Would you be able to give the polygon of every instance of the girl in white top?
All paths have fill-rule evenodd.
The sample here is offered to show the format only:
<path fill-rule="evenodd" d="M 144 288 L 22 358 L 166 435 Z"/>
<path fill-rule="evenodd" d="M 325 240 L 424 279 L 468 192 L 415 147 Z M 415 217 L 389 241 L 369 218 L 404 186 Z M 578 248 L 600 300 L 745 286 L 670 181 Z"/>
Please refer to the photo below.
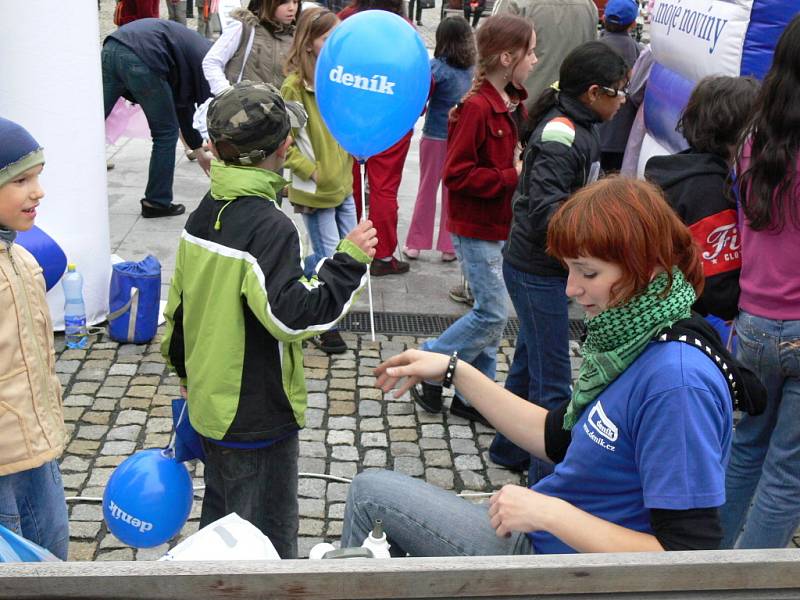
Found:
<path fill-rule="evenodd" d="M 217 95 L 232 84 L 242 80 L 269 83 L 280 89 L 284 79 L 283 66 L 294 36 L 296 21 L 301 11 L 301 0 L 250 0 L 247 9 L 236 9 L 230 13 L 231 21 L 204 58 L 202 65 L 205 76 L 209 83 L 212 94 Z"/>

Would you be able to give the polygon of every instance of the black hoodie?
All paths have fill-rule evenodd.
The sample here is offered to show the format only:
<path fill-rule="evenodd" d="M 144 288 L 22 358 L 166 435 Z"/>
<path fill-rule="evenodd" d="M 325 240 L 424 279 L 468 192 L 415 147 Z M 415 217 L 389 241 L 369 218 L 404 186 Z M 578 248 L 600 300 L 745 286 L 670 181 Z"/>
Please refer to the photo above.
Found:
<path fill-rule="evenodd" d="M 718 155 L 702 153 L 690 149 L 674 155 L 653 157 L 646 163 L 645 178 L 661 187 L 669 203 L 688 227 L 699 246 L 706 280 L 704 290 L 692 308 L 703 315 L 712 314 L 725 320 L 733 319 L 738 312 L 739 276 L 741 266 L 740 241 L 737 223 L 736 204 L 726 196 L 724 187 L 729 168 L 724 159 Z"/>

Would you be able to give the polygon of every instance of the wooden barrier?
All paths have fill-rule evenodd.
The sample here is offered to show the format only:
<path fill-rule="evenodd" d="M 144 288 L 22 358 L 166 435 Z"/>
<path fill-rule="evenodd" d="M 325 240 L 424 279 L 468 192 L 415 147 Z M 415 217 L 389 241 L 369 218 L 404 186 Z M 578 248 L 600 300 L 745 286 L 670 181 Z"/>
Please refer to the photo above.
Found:
<path fill-rule="evenodd" d="M 29 563 L 0 565 L 0 598 L 27 599 L 121 599 L 188 600 L 292 598 L 306 599 L 515 598 L 579 598 L 583 600 L 621 598 L 672 599 L 700 598 L 705 599 L 800 598 L 800 550 L 761 550 L 757 551 L 730 551 L 454 558 L 362 559 L 316 561 L 174 562 Z"/>

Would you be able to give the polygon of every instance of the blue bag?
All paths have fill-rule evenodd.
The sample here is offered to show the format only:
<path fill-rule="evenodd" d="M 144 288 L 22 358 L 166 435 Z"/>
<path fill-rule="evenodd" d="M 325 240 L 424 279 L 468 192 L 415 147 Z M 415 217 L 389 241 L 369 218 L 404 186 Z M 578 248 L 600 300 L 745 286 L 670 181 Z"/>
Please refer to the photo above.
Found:
<path fill-rule="evenodd" d="M 148 342 L 155 336 L 158 324 L 161 283 L 161 266 L 157 258 L 151 255 L 139 262 L 121 262 L 113 265 L 109 296 L 109 336 L 119 342 L 140 344 Z"/>
<path fill-rule="evenodd" d="M 31 562 L 56 562 L 61 560 L 46 549 L 32 542 L 1 525 L 0 526 L 0 563 Z"/>
<path fill-rule="evenodd" d="M 187 402 L 182 398 L 172 399 L 172 415 L 174 432 L 173 447 L 175 458 L 178 462 L 182 462 L 198 458 L 201 462 L 205 462 L 205 454 L 202 445 L 201 436 L 192 426 L 189 420 Z"/>

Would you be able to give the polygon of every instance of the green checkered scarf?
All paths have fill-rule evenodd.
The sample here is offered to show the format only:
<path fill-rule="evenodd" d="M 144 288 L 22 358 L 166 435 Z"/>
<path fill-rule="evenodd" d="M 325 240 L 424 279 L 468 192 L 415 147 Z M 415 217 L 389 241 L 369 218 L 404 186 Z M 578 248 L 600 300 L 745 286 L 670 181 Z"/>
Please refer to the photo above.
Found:
<path fill-rule="evenodd" d="M 563 424 L 565 430 L 571 430 L 586 407 L 634 361 L 658 332 L 680 320 L 691 316 L 691 307 L 696 299 L 695 291 L 679 269 L 673 268 L 673 283 L 665 298 L 664 293 L 669 281 L 667 273 L 661 273 L 651 281 L 645 291 L 623 305 L 606 309 L 595 317 L 586 320 L 587 337 L 582 349 L 583 360 Z"/>

